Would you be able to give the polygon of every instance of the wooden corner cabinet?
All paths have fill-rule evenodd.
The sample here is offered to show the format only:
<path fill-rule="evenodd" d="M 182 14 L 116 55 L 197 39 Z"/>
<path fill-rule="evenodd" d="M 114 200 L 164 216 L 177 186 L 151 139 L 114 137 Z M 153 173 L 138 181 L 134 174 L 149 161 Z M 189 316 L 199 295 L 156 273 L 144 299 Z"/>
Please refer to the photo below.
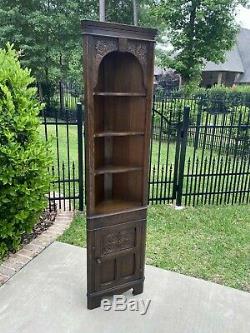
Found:
<path fill-rule="evenodd" d="M 86 130 L 85 142 L 86 146 L 86 184 L 87 218 L 87 286 L 88 308 L 92 309 L 99 306 L 103 296 L 121 293 L 132 288 L 135 295 L 143 292 L 146 220 L 148 196 L 148 177 L 151 111 L 153 80 L 154 46 L 156 30 L 119 24 L 89 21 L 83 20 L 82 25 L 82 30 L 84 41 L 84 68 L 85 90 Z"/>

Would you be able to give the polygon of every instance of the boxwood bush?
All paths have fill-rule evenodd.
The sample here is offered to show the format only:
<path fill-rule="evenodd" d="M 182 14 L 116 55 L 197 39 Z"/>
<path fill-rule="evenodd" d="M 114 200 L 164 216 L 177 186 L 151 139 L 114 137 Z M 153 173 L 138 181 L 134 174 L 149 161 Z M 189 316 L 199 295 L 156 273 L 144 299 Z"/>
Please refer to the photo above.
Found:
<path fill-rule="evenodd" d="M 0 49 L 0 258 L 9 250 L 17 249 L 23 234 L 31 230 L 46 204 L 46 200 L 45 195 L 49 187 L 49 181 L 48 168 L 51 159 L 49 150 L 39 133 L 39 120 L 38 115 L 41 109 L 41 106 L 36 97 L 36 89 L 34 86 L 34 80 L 31 76 L 29 70 L 21 68 L 18 58 L 17 52 L 9 45 L 4 49 Z"/>

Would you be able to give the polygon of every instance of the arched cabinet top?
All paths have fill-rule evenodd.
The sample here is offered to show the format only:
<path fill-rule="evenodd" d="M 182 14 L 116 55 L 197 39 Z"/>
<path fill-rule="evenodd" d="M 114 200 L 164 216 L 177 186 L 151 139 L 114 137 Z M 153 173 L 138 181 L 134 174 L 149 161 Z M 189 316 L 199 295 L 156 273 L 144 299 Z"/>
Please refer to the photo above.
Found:
<path fill-rule="evenodd" d="M 145 94 L 146 90 L 144 79 L 144 73 L 142 65 L 134 54 L 129 52 L 112 51 L 106 54 L 102 59 L 98 69 L 98 77 L 96 86 L 94 88 L 95 92 L 111 92 L 124 93 Z"/>
<path fill-rule="evenodd" d="M 147 68 L 147 42 L 145 41 L 132 40 L 123 38 L 110 38 L 106 37 L 102 38 L 94 37 L 95 49 L 95 74 L 93 78 L 93 84 L 94 88 L 97 84 L 98 78 L 99 67 L 104 58 L 109 54 L 116 51 L 123 53 L 129 53 L 136 57 L 142 67 L 143 73 L 144 86 L 146 86 Z"/>

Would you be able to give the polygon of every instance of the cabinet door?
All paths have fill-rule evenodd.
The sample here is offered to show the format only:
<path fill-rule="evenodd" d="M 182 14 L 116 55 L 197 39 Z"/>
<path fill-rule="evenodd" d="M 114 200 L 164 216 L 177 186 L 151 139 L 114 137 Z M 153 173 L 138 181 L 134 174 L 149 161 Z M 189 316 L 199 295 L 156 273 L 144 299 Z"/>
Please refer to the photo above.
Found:
<path fill-rule="evenodd" d="M 96 239 L 95 268 L 96 272 L 95 277 L 95 290 L 101 290 L 111 288 L 119 284 L 128 282 L 135 279 L 139 279 L 142 272 L 144 253 L 144 230 L 145 222 L 139 221 L 135 223 L 132 223 L 106 228 L 96 231 Z"/>

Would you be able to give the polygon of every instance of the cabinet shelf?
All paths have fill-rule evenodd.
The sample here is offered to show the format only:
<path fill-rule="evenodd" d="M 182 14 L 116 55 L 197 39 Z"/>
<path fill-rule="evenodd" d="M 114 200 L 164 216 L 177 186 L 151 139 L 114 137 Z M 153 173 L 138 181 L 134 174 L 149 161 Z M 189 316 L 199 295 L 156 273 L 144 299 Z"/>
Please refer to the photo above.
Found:
<path fill-rule="evenodd" d="M 121 97 L 146 97 L 146 93 L 141 93 L 143 92 L 138 93 L 128 92 L 94 92 L 93 95 L 96 96 L 112 96 L 116 97 L 114 96 Z"/>
<path fill-rule="evenodd" d="M 120 173 L 124 173 L 129 172 L 138 171 L 142 170 L 142 167 L 136 167 L 120 166 L 108 165 L 96 169 L 95 171 L 95 175 L 107 174 Z"/>
<path fill-rule="evenodd" d="M 128 210 L 136 207 L 140 207 L 142 205 L 141 202 L 134 201 L 120 200 L 105 200 L 96 205 L 95 210 L 95 214 L 106 214 L 115 212 L 120 211 Z"/>
<path fill-rule="evenodd" d="M 94 136 L 98 138 L 99 137 L 107 137 L 120 136 L 118 137 L 127 136 L 143 136 L 144 134 L 144 132 L 128 131 L 119 131 L 121 132 L 113 131 L 105 131 L 103 132 L 99 132 L 94 135 Z"/>

